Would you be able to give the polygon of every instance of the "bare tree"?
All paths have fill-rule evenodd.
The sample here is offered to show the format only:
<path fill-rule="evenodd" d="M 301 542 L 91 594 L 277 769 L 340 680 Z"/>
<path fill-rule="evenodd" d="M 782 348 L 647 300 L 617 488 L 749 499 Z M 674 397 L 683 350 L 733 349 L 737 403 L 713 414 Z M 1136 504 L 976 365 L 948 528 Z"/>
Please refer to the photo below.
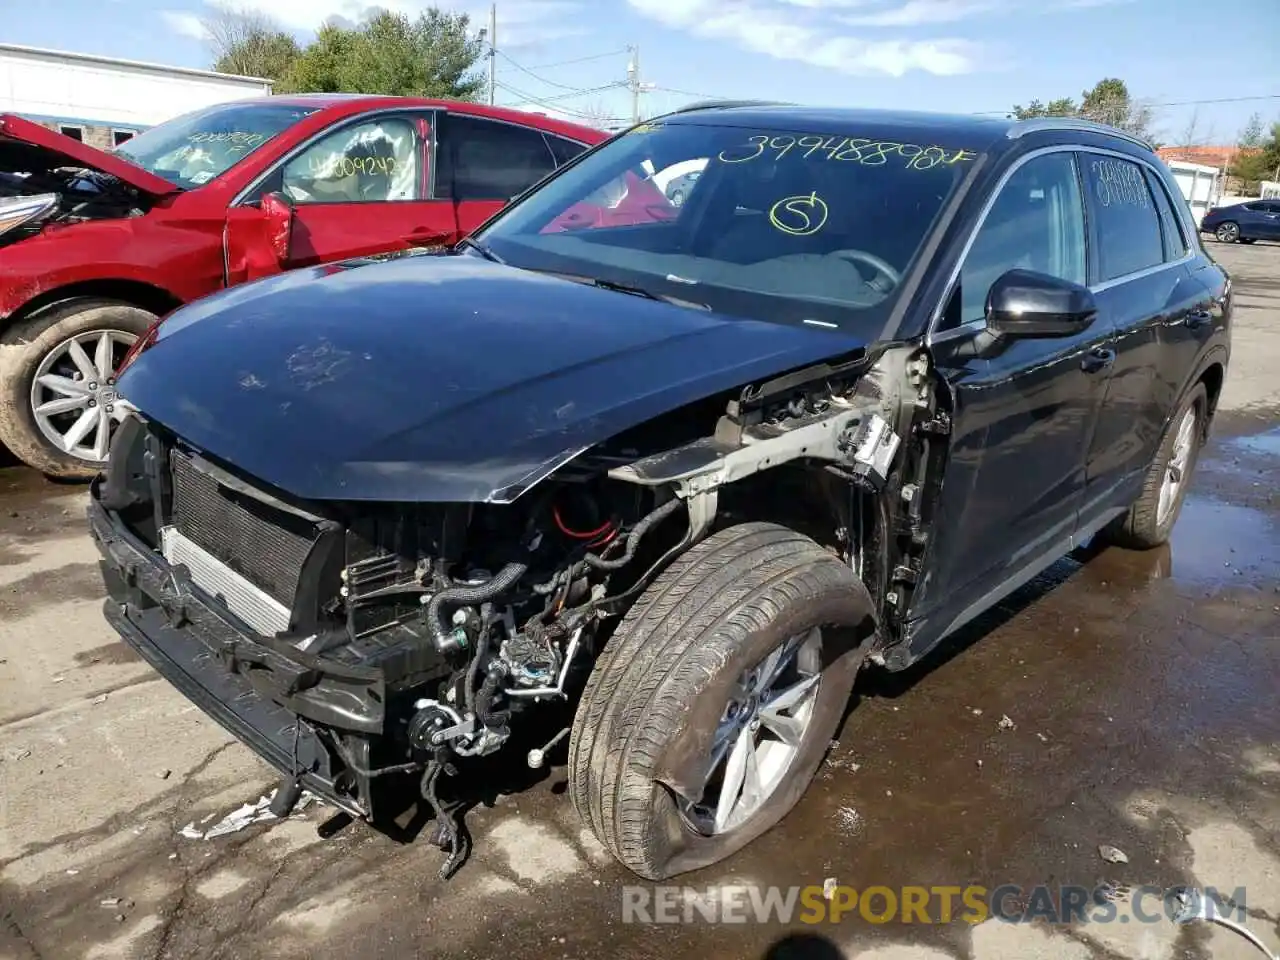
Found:
<path fill-rule="evenodd" d="M 200 19 L 214 60 L 213 67 L 220 72 L 275 79 L 282 78 L 300 52 L 296 40 L 267 14 L 248 8 L 216 4 Z"/>
<path fill-rule="evenodd" d="M 616 118 L 611 110 L 601 100 L 597 100 L 580 108 L 575 108 L 574 113 L 578 116 L 574 118 L 590 126 L 605 130 Z"/>
<path fill-rule="evenodd" d="M 1215 134 L 1212 126 L 1202 127 L 1198 109 L 1192 112 L 1175 145 L 1185 147 L 1193 147 L 1206 145 L 1214 139 Z"/>

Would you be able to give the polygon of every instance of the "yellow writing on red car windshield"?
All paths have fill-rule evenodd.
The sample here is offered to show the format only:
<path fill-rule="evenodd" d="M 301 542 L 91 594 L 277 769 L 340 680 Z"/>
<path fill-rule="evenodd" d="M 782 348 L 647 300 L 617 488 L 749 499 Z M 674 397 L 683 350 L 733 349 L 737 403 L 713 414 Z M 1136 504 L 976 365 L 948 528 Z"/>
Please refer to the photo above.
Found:
<path fill-rule="evenodd" d="M 954 150 L 938 146 L 925 146 L 910 143 L 832 136 L 755 135 L 748 138 L 748 142 L 740 147 L 728 148 L 719 152 L 718 159 L 725 163 L 740 163 L 755 160 L 769 153 L 770 159 L 781 160 L 789 155 L 800 158 L 857 163 L 866 166 L 882 166 L 899 159 L 907 169 L 924 170 L 976 159 L 977 154 L 967 150 Z"/>
<path fill-rule="evenodd" d="M 186 139 L 190 143 L 225 143 L 246 148 L 257 147 L 266 141 L 267 136 L 259 133 L 239 132 L 198 132 L 189 135 Z"/>

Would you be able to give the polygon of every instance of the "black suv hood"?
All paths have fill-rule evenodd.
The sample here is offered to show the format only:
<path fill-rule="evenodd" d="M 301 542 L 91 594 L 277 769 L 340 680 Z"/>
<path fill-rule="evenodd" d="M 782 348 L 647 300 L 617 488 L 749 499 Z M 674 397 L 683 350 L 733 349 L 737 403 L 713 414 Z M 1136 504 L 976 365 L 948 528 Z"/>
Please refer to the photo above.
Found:
<path fill-rule="evenodd" d="M 156 344 L 140 354 L 121 379 L 121 392 L 142 413 L 213 456 L 290 494 L 309 499 L 428 501 L 508 501 L 574 455 L 632 426 L 722 390 L 863 347 L 864 341 L 841 333 L 729 318 L 494 264 L 469 255 L 414 257 L 373 264 L 366 261 L 301 270 L 234 288 L 181 309 L 162 324 Z"/>

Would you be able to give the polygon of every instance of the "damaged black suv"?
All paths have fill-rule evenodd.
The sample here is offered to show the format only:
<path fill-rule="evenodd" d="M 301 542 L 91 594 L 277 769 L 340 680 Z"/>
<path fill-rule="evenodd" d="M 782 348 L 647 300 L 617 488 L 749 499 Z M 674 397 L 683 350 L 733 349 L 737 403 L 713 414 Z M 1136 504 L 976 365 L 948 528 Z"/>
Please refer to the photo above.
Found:
<path fill-rule="evenodd" d="M 122 427 L 90 505 L 91 528 L 104 556 L 109 622 L 173 684 L 281 771 L 280 811 L 306 787 L 353 815 L 378 823 L 393 793 L 419 789 L 455 866 L 464 849 L 455 811 L 483 757 L 523 743 L 533 767 L 567 734 L 569 795 L 584 821 L 627 867 L 658 879 L 720 860 L 779 822 L 805 791 L 841 721 L 863 664 L 899 670 L 1075 546 L 1096 536 L 1142 549 L 1165 541 L 1176 518 L 1226 374 L 1231 306 L 1230 279 L 1207 255 L 1170 174 L 1145 144 L 1111 128 L 1058 119 L 1028 121 L 714 103 L 643 123 L 572 160 L 448 253 L 323 266 L 232 289 L 176 311 L 138 344 L 119 385 L 135 412 Z M 663 188 L 680 176 L 692 184 L 676 206 Z"/>

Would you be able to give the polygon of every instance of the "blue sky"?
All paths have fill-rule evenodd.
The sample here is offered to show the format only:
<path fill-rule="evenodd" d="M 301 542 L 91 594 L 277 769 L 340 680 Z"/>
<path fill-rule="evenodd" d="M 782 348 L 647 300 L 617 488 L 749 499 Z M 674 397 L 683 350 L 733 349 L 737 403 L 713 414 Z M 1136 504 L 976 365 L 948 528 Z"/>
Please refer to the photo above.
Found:
<path fill-rule="evenodd" d="M 1123 78 L 1133 94 L 1156 105 L 1161 138 L 1178 143 L 1196 110 L 1200 137 L 1230 143 L 1253 111 L 1280 122 L 1280 0 L 1066 0 L 498 0 L 499 103 L 528 106 L 531 97 L 548 106 L 620 117 L 630 116 L 630 94 L 620 88 L 595 90 L 625 79 L 628 44 L 639 47 L 641 79 L 657 86 L 641 98 L 645 113 L 660 112 L 705 95 L 778 99 L 819 104 L 900 107 L 976 112 L 1004 110 L 1016 102 L 1078 94 L 1105 75 Z M 208 66 L 209 53 L 198 26 L 209 0 L 47 0 L 23 6 L 22 16 L 5 18 L 4 41 L 193 66 Z M 234 6 L 265 10 L 304 40 L 329 15 L 358 19 L 371 0 L 233 0 Z M 477 28 L 488 22 L 487 0 L 440 0 L 440 7 L 468 12 Z M 377 5 L 412 14 L 428 5 L 427 0 L 383 0 Z M 1227 103 L 1181 104 L 1265 95 L 1272 99 Z"/>

